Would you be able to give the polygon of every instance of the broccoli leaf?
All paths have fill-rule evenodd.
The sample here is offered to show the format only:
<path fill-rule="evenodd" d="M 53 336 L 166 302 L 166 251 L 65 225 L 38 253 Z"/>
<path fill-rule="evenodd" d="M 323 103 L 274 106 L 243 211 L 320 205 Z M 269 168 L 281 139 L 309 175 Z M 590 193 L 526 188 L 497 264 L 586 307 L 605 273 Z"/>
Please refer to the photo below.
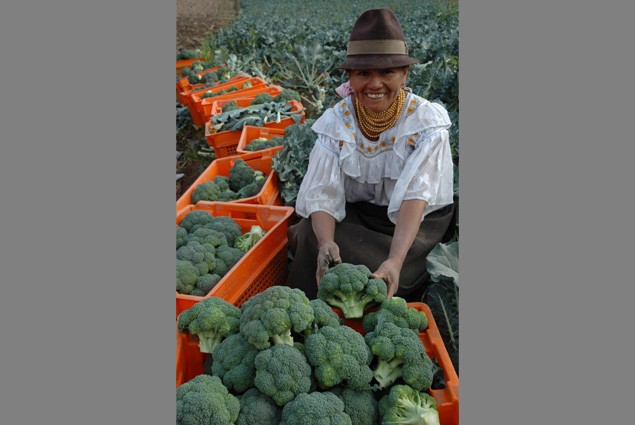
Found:
<path fill-rule="evenodd" d="M 432 282 L 438 282 L 441 276 L 447 277 L 453 280 L 458 285 L 459 280 L 458 265 L 458 242 L 452 242 L 447 244 L 439 243 L 434 248 L 428 255 L 426 259 L 426 266 L 431 278 Z"/>

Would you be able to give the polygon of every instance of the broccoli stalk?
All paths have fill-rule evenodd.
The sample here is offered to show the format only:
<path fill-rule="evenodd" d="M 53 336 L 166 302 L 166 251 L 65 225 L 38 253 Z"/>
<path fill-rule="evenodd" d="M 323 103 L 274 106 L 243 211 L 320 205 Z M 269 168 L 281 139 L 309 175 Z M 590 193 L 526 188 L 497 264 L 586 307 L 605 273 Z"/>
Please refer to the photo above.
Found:
<path fill-rule="evenodd" d="M 388 387 L 399 378 L 401 377 L 402 373 L 400 368 L 403 364 L 403 360 L 400 358 L 395 358 L 389 361 L 378 359 L 377 365 L 374 370 L 374 378 L 379 384 L 381 388 L 386 388 Z"/>
<path fill-rule="evenodd" d="M 391 388 L 390 392 L 379 401 L 379 410 L 382 417 L 382 424 L 403 425 L 440 425 L 440 422 L 435 399 L 427 393 L 418 391 L 407 385 L 396 385 Z"/>

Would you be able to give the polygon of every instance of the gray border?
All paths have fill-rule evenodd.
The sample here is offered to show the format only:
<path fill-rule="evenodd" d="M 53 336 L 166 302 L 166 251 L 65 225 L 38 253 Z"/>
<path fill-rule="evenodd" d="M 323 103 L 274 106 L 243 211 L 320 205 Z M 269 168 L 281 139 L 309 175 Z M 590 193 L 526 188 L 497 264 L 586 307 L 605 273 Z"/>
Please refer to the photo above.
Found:
<path fill-rule="evenodd" d="M 171 423 L 175 416 L 174 392 L 175 364 L 173 264 L 174 176 L 174 116 L 175 2 L 163 0 L 150 2 L 90 2 L 72 1 L 8 3 L 0 7 L 0 38 L 2 45 L 0 179 L 2 190 L 0 325 L 2 342 L 0 353 L 0 422 L 10 424 L 114 424 Z"/>
<path fill-rule="evenodd" d="M 460 6 L 461 190 L 461 423 L 472 425 L 552 423 L 568 424 L 631 423 L 632 343 L 633 276 L 629 269 L 633 261 L 632 203 L 633 116 L 632 49 L 634 5 L 630 2 L 462 1 Z"/>

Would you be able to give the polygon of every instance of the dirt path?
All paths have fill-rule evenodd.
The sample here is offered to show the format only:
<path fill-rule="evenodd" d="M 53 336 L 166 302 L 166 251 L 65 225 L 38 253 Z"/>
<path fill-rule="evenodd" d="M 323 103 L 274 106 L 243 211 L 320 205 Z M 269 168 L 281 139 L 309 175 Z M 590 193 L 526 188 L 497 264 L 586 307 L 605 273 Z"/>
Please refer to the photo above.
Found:
<path fill-rule="evenodd" d="M 176 51 L 180 48 L 193 49 L 199 47 L 205 40 L 208 34 L 214 33 L 223 27 L 231 24 L 238 14 L 240 9 L 240 2 L 237 0 L 177 0 L 176 21 Z"/>

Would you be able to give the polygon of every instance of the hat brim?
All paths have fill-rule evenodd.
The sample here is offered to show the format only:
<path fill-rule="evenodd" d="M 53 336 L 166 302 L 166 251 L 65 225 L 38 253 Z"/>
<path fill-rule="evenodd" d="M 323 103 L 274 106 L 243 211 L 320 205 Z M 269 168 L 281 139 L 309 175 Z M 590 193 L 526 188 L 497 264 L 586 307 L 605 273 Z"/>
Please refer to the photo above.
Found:
<path fill-rule="evenodd" d="M 337 68 L 342 69 L 382 69 L 395 68 L 419 63 L 418 59 L 411 58 L 406 55 L 352 55 L 346 57 L 345 61 Z"/>

